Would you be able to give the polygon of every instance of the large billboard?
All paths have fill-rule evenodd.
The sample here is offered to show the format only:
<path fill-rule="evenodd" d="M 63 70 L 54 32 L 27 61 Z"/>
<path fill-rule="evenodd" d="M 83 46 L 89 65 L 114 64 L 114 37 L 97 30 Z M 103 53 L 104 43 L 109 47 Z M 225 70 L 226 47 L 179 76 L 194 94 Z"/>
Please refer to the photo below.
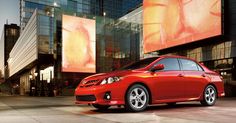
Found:
<path fill-rule="evenodd" d="M 221 0 L 143 0 L 143 21 L 144 53 L 163 49 L 195 41 L 214 36 L 221 35 Z"/>
<path fill-rule="evenodd" d="M 63 15 L 62 20 L 62 72 L 76 72 L 91 73 L 95 73 L 96 71 L 96 56 L 95 58 L 96 46 L 95 42 L 96 38 L 95 25 L 95 20 L 82 18 L 73 16 Z"/>

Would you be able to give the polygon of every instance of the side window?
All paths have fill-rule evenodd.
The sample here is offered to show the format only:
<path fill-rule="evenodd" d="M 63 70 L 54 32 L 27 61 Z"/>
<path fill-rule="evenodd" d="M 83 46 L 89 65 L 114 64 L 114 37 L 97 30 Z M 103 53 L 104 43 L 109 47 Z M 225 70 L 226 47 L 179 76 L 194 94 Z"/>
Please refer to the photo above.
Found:
<path fill-rule="evenodd" d="M 182 64 L 182 70 L 187 70 L 194 71 L 198 71 L 198 67 L 196 63 L 193 61 L 185 59 L 180 59 L 180 60 Z"/>
<path fill-rule="evenodd" d="M 178 60 L 175 58 L 164 58 L 166 59 L 162 59 L 155 64 L 155 65 L 162 64 L 164 65 L 164 70 L 180 70 L 180 68 Z"/>

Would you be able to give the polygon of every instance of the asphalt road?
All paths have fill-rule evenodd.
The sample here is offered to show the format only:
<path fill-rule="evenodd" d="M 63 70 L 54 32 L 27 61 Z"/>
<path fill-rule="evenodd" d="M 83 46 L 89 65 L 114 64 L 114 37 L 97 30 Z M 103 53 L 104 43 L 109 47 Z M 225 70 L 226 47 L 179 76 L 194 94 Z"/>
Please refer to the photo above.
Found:
<path fill-rule="evenodd" d="M 32 97 L 10 96 L 0 96 L 0 123 L 128 123 L 168 123 L 232 123 L 236 123 L 236 98 L 225 98 L 218 100 L 215 106 L 207 107 L 201 106 L 199 102 L 178 103 L 176 106 L 172 107 L 165 105 L 158 105 L 149 107 L 146 111 L 138 113 L 132 113 L 126 112 L 123 108 L 113 107 L 106 111 L 100 112 L 89 106 L 85 105 L 78 105 L 80 106 L 74 104 L 74 97 Z"/>

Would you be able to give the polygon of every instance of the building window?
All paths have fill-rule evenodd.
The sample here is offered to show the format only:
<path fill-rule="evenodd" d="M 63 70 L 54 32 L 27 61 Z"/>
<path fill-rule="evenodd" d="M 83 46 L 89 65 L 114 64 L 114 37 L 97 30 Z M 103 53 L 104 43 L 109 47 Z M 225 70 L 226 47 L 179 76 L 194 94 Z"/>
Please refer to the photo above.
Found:
<path fill-rule="evenodd" d="M 11 35 L 13 36 L 16 36 L 17 31 L 16 33 L 16 31 L 18 30 L 14 29 L 9 30 L 11 31 Z"/>
<path fill-rule="evenodd" d="M 7 29 L 6 32 L 6 36 L 16 36 L 17 32 L 17 30 L 15 29 Z"/>

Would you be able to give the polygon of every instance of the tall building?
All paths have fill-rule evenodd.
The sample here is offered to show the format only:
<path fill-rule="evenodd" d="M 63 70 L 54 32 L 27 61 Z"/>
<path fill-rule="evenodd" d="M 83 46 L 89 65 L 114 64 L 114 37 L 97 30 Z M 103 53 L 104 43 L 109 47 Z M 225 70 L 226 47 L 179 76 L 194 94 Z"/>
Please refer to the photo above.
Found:
<path fill-rule="evenodd" d="M 19 82 L 21 95 L 29 94 L 34 95 L 51 95 L 53 89 L 63 89 L 66 93 L 74 89 L 83 78 L 94 73 L 105 72 L 111 71 L 117 69 L 126 64 L 135 61 L 139 59 L 139 37 L 136 36 L 140 33 L 140 24 L 129 22 L 127 22 L 117 19 L 133 9 L 129 7 L 139 6 L 142 1 L 138 0 L 131 3 L 133 4 L 126 4 L 127 0 L 62 0 L 50 0 L 46 1 L 32 0 L 20 0 L 20 20 L 21 34 L 10 54 L 10 58 L 8 60 L 10 75 L 9 81 L 14 82 Z M 73 36 L 65 39 L 66 35 L 70 35 Z M 85 65 L 87 68 L 79 66 L 77 65 Z M 74 49 L 74 51 L 68 51 L 68 49 Z M 88 54 L 82 54 L 85 50 Z M 77 64 L 75 65 L 69 64 L 69 62 Z M 79 42 L 83 39 L 86 42 Z M 75 45 L 69 45 L 75 42 Z M 72 43 L 65 43 L 69 41 Z"/>
<path fill-rule="evenodd" d="M 20 27 L 15 24 L 4 24 L 4 28 L 2 34 L 0 42 L 0 48 L 1 46 L 0 51 L 1 49 L 0 54 L 0 59 L 1 57 L 0 65 L 1 77 L 5 79 L 8 78 L 9 74 L 8 76 L 8 70 L 7 61 L 9 58 L 9 54 L 16 42 L 20 34 Z"/>

